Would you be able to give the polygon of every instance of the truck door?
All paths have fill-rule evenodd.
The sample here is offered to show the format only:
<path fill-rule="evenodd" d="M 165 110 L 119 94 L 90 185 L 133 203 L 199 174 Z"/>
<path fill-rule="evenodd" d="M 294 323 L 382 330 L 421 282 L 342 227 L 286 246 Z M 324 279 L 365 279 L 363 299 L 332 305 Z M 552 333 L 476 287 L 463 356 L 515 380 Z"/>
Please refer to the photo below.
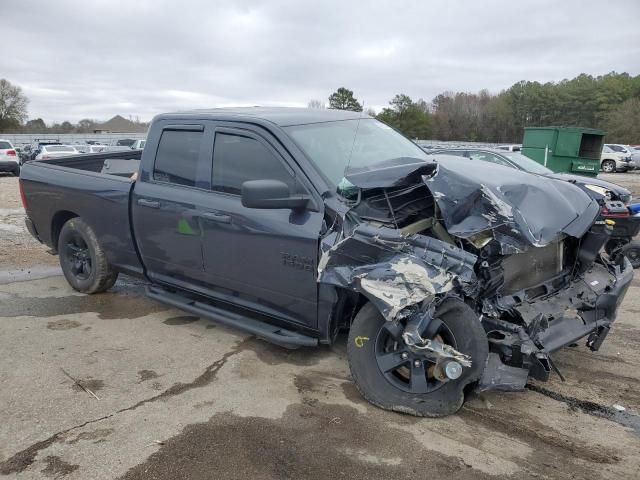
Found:
<path fill-rule="evenodd" d="M 298 193 L 308 193 L 311 186 L 301 179 L 302 174 L 288 154 L 275 139 L 247 125 L 247 129 L 217 128 L 215 133 L 214 148 L 212 160 L 210 214 L 203 223 L 203 247 L 206 281 L 233 297 L 233 302 L 265 315 L 312 328 L 317 328 L 317 267 L 318 245 L 323 213 L 309 210 L 273 209 L 253 209 L 242 206 L 240 194 L 242 183 L 249 180 L 270 179 L 281 180 Z"/>
<path fill-rule="evenodd" d="M 132 194 L 131 207 L 133 229 L 140 254 L 148 277 L 156 281 L 187 287 L 204 282 L 204 266 L 202 252 L 202 221 L 200 216 L 209 200 L 209 176 L 212 147 L 213 129 L 206 130 L 204 124 L 184 125 L 171 125 L 164 121 L 150 136 L 150 145 L 157 145 L 156 151 L 146 151 L 152 158 L 143 158 L 143 169 Z"/>

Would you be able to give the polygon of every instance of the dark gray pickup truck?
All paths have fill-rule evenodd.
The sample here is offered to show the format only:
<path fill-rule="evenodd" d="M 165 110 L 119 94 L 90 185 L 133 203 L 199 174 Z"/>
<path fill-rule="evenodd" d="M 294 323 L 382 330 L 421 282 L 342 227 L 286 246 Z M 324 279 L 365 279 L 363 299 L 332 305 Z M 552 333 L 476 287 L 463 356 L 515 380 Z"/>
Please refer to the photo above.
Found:
<path fill-rule="evenodd" d="M 587 346 L 596 351 L 608 333 L 634 273 L 626 259 L 612 262 L 598 253 L 610 234 L 610 226 L 599 219 L 599 205 L 574 185 L 497 165 L 452 158 L 440 162 L 386 125 L 359 113 L 327 110 L 247 108 L 198 111 L 160 115 L 153 120 L 144 151 L 113 152 L 31 162 L 23 167 L 20 183 L 30 233 L 58 253 L 67 281 L 80 292 L 97 293 L 112 287 L 119 272 L 146 278 L 150 297 L 290 348 L 333 343 L 339 331 L 349 329 L 348 358 L 353 378 L 362 395 L 379 407 L 424 416 L 439 416 L 457 412 L 469 390 L 522 390 L 529 377 L 546 380 L 555 369 L 552 353 L 585 337 Z"/>

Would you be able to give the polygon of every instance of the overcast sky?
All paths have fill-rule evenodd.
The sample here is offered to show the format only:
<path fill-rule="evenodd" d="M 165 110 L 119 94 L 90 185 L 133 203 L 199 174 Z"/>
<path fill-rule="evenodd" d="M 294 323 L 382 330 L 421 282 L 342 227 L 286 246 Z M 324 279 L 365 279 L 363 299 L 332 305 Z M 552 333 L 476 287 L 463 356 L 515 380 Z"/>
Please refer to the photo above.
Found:
<path fill-rule="evenodd" d="M 63 1 L 1 0 L 0 76 L 22 87 L 30 101 L 29 118 L 42 117 L 47 122 L 88 118 L 105 120 L 116 114 L 149 120 L 154 114 L 179 109 L 237 105 L 272 105 L 305 106 L 311 98 L 325 101 L 330 93 L 342 85 L 352 89 L 365 106 L 380 109 L 398 92 L 429 100 L 444 90 L 475 91 L 486 88 L 495 93 L 519 80 L 558 81 L 584 72 L 597 75 L 613 71 L 640 74 L 640 0 L 590 1 L 547 0 L 395 1 L 352 0 L 210 1 L 113 0 Z"/>

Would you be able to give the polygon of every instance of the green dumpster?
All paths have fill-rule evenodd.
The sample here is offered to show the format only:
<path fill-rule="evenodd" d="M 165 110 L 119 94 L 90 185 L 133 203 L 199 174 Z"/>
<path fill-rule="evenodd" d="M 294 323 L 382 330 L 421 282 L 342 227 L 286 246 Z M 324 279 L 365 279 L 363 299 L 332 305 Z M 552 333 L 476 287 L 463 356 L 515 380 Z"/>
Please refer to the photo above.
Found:
<path fill-rule="evenodd" d="M 525 127 L 522 149 L 523 154 L 555 172 L 572 173 L 595 177 L 600 169 L 600 161 L 604 140 L 605 133 L 601 130 L 576 127 Z"/>

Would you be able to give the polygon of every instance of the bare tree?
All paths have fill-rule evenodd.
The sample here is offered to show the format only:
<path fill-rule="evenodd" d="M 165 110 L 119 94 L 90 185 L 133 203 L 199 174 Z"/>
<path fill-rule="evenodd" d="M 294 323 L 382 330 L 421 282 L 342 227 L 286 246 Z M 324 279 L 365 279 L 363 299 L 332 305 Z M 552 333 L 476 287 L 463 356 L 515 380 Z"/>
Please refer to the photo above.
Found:
<path fill-rule="evenodd" d="M 0 131 L 10 128 L 15 128 L 22 124 L 27 118 L 27 112 L 28 98 L 24 96 L 20 87 L 12 85 L 7 79 L 0 79 Z"/>
<path fill-rule="evenodd" d="M 326 107 L 324 103 L 324 102 L 321 101 L 316 99 L 313 99 L 308 102 L 308 108 L 323 109 L 327 108 Z"/>

